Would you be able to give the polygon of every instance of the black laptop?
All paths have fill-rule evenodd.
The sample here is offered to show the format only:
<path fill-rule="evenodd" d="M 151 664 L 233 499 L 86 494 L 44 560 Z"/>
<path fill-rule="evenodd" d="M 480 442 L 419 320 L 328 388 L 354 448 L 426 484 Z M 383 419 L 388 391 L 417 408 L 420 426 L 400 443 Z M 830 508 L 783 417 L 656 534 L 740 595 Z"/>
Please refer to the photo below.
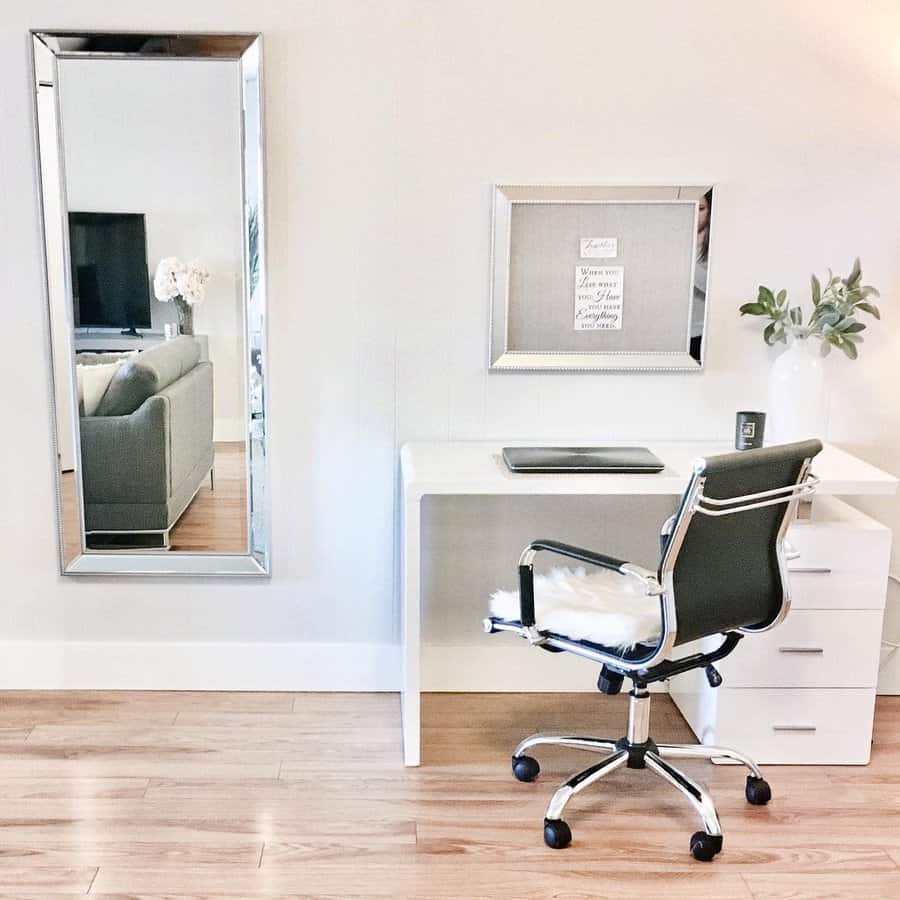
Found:
<path fill-rule="evenodd" d="M 510 470 L 519 473 L 657 473 L 664 469 L 664 463 L 645 447 L 507 447 L 502 450 L 503 459 Z"/>

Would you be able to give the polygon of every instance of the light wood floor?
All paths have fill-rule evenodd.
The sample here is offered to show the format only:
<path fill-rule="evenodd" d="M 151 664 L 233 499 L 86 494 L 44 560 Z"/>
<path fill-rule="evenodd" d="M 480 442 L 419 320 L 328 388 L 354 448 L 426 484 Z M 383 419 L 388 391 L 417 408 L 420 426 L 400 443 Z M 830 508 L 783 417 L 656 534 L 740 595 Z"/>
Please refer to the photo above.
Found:
<path fill-rule="evenodd" d="M 247 528 L 246 461 L 245 444 L 241 442 L 216 442 L 215 447 L 215 488 L 211 490 L 208 478 L 172 530 L 170 537 L 172 550 L 226 553 L 246 553 L 248 545 Z"/>
<path fill-rule="evenodd" d="M 248 545 L 247 529 L 246 455 L 244 442 L 218 442 L 214 445 L 215 488 L 211 489 L 208 479 L 204 480 L 197 494 L 170 532 L 171 550 L 223 553 L 246 553 Z M 67 564 L 80 554 L 80 535 L 75 478 L 74 472 L 63 472 L 61 481 L 62 509 L 64 528 L 64 555 Z"/>
<path fill-rule="evenodd" d="M 206 693 L 10 692 L 0 694 L 0 897 L 234 897 L 549 898 L 753 898 L 900 897 L 900 698 L 879 698 L 873 762 L 869 767 L 770 767 L 767 772 L 776 797 L 768 807 L 750 807 L 743 801 L 743 770 L 687 761 L 684 768 L 711 786 L 726 830 L 724 850 L 714 863 L 695 863 L 688 854 L 688 836 L 700 826 L 686 802 L 649 773 L 620 770 L 600 787 L 575 798 L 566 815 L 575 835 L 570 849 L 546 849 L 540 832 L 545 805 L 556 782 L 591 760 L 589 754 L 549 749 L 541 756 L 543 776 L 531 786 L 514 782 L 508 757 L 517 740 L 535 729 L 574 728 L 614 736 L 624 729 L 624 699 L 589 695 L 425 695 L 423 768 L 405 771 L 400 760 L 399 702 L 396 695 Z M 688 740 L 690 732 L 667 697 L 655 695 L 652 731 L 657 739 Z"/>

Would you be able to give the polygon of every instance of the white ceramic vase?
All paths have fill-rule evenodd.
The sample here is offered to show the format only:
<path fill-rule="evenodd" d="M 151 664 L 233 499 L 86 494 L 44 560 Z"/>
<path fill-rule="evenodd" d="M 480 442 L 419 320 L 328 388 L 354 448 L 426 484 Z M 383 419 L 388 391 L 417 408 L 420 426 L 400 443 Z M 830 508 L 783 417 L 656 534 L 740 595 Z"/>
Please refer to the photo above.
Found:
<path fill-rule="evenodd" d="M 766 444 L 782 443 L 813 438 L 825 439 L 827 427 L 828 401 L 825 360 L 820 354 L 820 341 L 816 339 L 800 339 L 789 337 L 789 346 L 774 362 L 770 373 Z"/>

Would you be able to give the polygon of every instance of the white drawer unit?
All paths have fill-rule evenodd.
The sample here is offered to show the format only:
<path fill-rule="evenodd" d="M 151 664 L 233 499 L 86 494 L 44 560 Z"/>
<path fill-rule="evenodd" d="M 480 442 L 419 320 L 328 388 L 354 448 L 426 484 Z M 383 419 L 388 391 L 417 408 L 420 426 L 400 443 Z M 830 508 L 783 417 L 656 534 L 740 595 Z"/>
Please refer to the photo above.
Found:
<path fill-rule="evenodd" d="M 889 529 L 845 503 L 830 497 L 817 497 L 814 502 L 812 520 L 796 522 L 788 532 L 788 541 L 799 555 L 788 562 L 793 609 L 884 609 L 892 535 Z"/>
<path fill-rule="evenodd" d="M 701 691 L 683 696 L 679 705 L 701 742 L 708 745 L 739 749 L 761 764 L 863 765 L 869 762 L 875 697 L 875 688 L 847 688 L 825 689 L 799 688 L 732 688 L 723 686 L 714 691 Z"/>
<path fill-rule="evenodd" d="M 730 656 L 716 664 L 724 679 L 723 687 L 712 689 L 701 671 L 671 679 L 670 694 L 702 743 L 740 749 L 761 764 L 862 764 L 869 762 L 876 686 L 891 543 L 891 530 L 846 504 L 831 497 L 816 497 L 811 520 L 794 523 L 787 538 L 799 556 L 789 562 L 792 608 L 783 624 L 761 635 L 747 635 Z M 719 642 L 713 639 L 703 643 L 704 649 Z"/>
<path fill-rule="evenodd" d="M 877 681 L 879 655 L 877 651 L 882 631 L 882 612 L 878 610 L 816 610 L 800 609 L 791 611 L 785 621 L 775 629 L 757 636 L 748 635 L 730 656 L 716 664 L 728 688 L 795 688 L 799 687 L 850 688 L 874 687 Z"/>

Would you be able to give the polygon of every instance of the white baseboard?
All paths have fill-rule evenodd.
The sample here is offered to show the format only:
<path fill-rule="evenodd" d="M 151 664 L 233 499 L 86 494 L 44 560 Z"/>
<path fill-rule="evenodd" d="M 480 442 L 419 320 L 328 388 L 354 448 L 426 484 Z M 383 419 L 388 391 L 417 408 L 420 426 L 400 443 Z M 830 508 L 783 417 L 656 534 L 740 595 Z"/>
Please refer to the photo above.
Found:
<path fill-rule="evenodd" d="M 247 421 L 239 418 L 224 418 L 218 417 L 214 419 L 214 433 L 213 438 L 214 442 L 242 442 L 246 439 L 247 429 Z"/>
<path fill-rule="evenodd" d="M 501 640 L 495 640 L 493 646 L 478 647 L 469 645 L 424 645 L 422 649 L 422 690 L 453 692 L 596 692 L 600 666 L 596 663 L 565 653 L 552 653 L 529 647 L 525 642 L 515 642 L 509 646 L 500 646 Z M 653 691 L 667 691 L 664 682 L 650 686 Z"/>
<path fill-rule="evenodd" d="M 398 691 L 400 687 L 400 653 L 398 645 L 366 643 L 239 643 L 0 641 L 0 689 L 212 690 L 253 691 Z"/>
<path fill-rule="evenodd" d="M 877 694 L 882 695 L 900 695 L 900 649 L 890 648 L 883 646 L 881 650 L 881 662 L 878 679 Z M 897 641 L 891 632 L 890 640 Z"/>
<path fill-rule="evenodd" d="M 139 690 L 306 691 L 392 692 L 400 690 L 401 653 L 399 645 L 370 643 L 150 642 L 0 641 L 0 690 L 55 690 L 76 689 Z M 523 645 L 506 646 L 425 645 L 422 649 L 422 690 L 427 691 L 460 692 L 595 692 L 599 665 L 567 654 L 551 654 Z"/>

